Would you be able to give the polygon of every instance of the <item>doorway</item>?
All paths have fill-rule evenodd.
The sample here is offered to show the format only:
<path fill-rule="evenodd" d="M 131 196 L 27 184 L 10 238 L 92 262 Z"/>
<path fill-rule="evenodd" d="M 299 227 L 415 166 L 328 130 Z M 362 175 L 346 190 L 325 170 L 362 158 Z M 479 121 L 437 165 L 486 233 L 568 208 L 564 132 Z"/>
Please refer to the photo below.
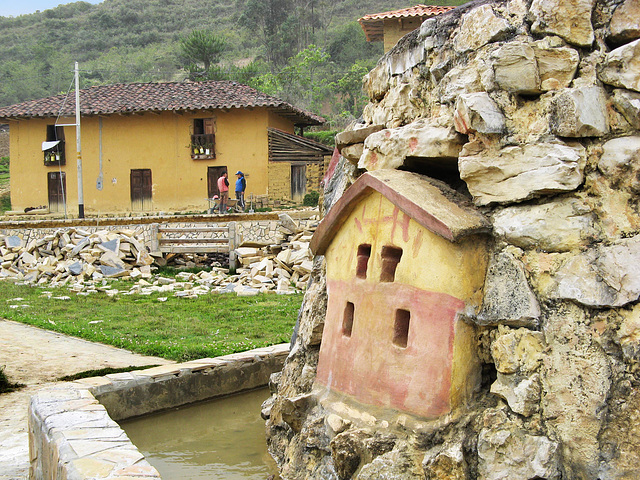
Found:
<path fill-rule="evenodd" d="M 291 165 L 291 199 L 296 202 L 301 202 L 306 194 L 306 185 L 307 181 L 306 174 L 306 165 Z"/>
<path fill-rule="evenodd" d="M 209 200 L 215 196 L 220 194 L 217 184 L 219 178 L 223 172 L 227 171 L 227 166 L 217 166 L 215 167 L 208 167 L 207 176 L 207 193 Z"/>
<path fill-rule="evenodd" d="M 66 190 L 66 176 L 65 172 L 48 172 L 48 192 L 49 212 L 65 212 L 65 203 L 67 191 Z"/>
<path fill-rule="evenodd" d="M 150 169 L 132 169 L 130 176 L 131 202 L 132 211 L 148 211 L 152 209 L 152 177 Z"/>

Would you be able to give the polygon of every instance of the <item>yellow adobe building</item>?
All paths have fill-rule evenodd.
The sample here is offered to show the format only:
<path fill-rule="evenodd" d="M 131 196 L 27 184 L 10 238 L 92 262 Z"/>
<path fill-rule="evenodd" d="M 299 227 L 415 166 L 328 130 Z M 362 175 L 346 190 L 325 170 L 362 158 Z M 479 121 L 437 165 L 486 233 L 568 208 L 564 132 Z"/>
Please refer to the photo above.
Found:
<path fill-rule="evenodd" d="M 229 172 L 230 197 L 234 198 L 235 171 L 243 171 L 247 181 L 246 195 L 267 195 L 272 198 L 300 200 L 308 190 L 318 190 L 325 156 L 331 154 L 331 149 L 294 134 L 308 126 L 323 124 L 322 118 L 243 85 L 232 82 L 203 82 L 123 84 L 92 87 L 80 91 L 81 123 L 81 148 L 84 210 L 89 213 L 201 211 L 209 207 L 208 199 L 218 194 L 217 180 L 223 171 Z M 11 198 L 13 211 L 44 206 L 55 212 L 78 212 L 78 178 L 74 98 L 60 95 L 0 108 L 0 119 L 10 124 Z"/>
<path fill-rule="evenodd" d="M 456 8 L 452 6 L 429 6 L 420 4 L 412 7 L 386 12 L 365 15 L 358 20 L 364 30 L 367 41 L 371 42 L 378 41 L 384 41 L 384 53 L 391 49 L 403 36 L 419 27 L 423 21 Z"/>

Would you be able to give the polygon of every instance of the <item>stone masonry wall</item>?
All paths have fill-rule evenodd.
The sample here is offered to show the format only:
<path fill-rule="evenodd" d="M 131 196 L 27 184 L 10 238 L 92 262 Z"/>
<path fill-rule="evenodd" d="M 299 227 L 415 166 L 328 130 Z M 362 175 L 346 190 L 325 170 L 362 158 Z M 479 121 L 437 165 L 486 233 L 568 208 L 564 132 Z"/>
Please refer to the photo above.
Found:
<path fill-rule="evenodd" d="M 317 258 L 284 371 L 273 378 L 274 395 L 265 407 L 269 447 L 285 479 L 549 479 L 637 479 L 640 454 L 640 107 L 640 0 L 508 0 L 473 2 L 424 22 L 419 29 L 402 38 L 363 80 L 370 101 L 361 120 L 335 138 L 343 157 L 324 189 L 325 212 L 362 171 L 398 167 L 442 180 L 466 195 L 493 222 L 492 257 L 487 271 L 482 304 L 468 306 L 468 322 L 475 327 L 484 375 L 482 386 L 469 406 L 438 420 L 406 417 L 390 425 L 365 406 L 359 416 L 345 406 L 333 404 L 329 415 L 313 388 L 327 300 L 322 258 Z"/>

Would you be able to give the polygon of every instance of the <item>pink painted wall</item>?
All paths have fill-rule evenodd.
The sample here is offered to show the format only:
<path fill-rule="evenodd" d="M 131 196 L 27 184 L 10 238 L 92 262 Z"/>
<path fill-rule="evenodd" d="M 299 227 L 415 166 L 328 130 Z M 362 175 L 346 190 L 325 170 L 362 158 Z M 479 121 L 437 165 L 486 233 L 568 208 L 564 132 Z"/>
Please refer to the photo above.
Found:
<path fill-rule="evenodd" d="M 463 308 L 464 302 L 448 294 L 426 291 L 406 284 L 380 283 L 355 278 L 350 281 L 328 280 L 328 306 L 316 381 L 334 390 L 351 395 L 362 403 L 401 410 L 425 417 L 435 417 L 450 412 L 451 385 L 456 314 Z M 409 310 L 410 322 L 407 347 L 403 348 L 393 344 L 395 314 L 396 309 Z M 354 303 L 354 321 L 350 338 L 343 334 L 343 316 L 347 302 Z"/>

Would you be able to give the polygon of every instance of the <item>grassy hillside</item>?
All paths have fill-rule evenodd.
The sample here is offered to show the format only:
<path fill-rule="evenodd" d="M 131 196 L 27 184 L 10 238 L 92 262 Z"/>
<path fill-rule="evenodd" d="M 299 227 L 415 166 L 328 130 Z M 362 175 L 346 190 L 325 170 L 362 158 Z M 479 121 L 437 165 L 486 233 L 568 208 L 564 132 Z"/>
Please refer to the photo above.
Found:
<path fill-rule="evenodd" d="M 68 91 L 71 85 L 74 60 L 81 63 L 83 86 L 121 82 L 181 80 L 185 78 L 184 63 L 180 56 L 179 40 L 195 29 L 212 31 L 225 38 L 226 47 L 219 70 L 225 73 L 235 65 L 244 66 L 254 60 L 249 75 L 257 88 L 294 99 L 301 98 L 300 91 L 288 91 L 281 86 L 293 83 L 306 73 L 303 60 L 294 61 L 292 67 L 288 60 L 309 45 L 317 45 L 326 56 L 319 64 L 312 84 L 301 88 L 315 91 L 316 96 L 302 95 L 303 107 L 319 110 L 331 94 L 343 99 L 346 79 L 339 88 L 338 82 L 346 76 L 361 76 L 382 53 L 382 43 L 368 44 L 356 20 L 366 14 L 402 8 L 413 4 L 384 0 L 208 0 L 106 0 L 97 6 L 81 1 L 36 13 L 17 17 L 0 17 L 0 106 Z M 432 4 L 461 4 L 466 2 L 453 0 L 428 2 Z M 351 114 L 358 114 L 349 107 L 357 108 L 357 101 L 350 98 L 347 107 Z M 329 110 L 329 114 L 340 114 L 344 106 Z M 286 67 L 288 78 L 277 78 Z"/>

